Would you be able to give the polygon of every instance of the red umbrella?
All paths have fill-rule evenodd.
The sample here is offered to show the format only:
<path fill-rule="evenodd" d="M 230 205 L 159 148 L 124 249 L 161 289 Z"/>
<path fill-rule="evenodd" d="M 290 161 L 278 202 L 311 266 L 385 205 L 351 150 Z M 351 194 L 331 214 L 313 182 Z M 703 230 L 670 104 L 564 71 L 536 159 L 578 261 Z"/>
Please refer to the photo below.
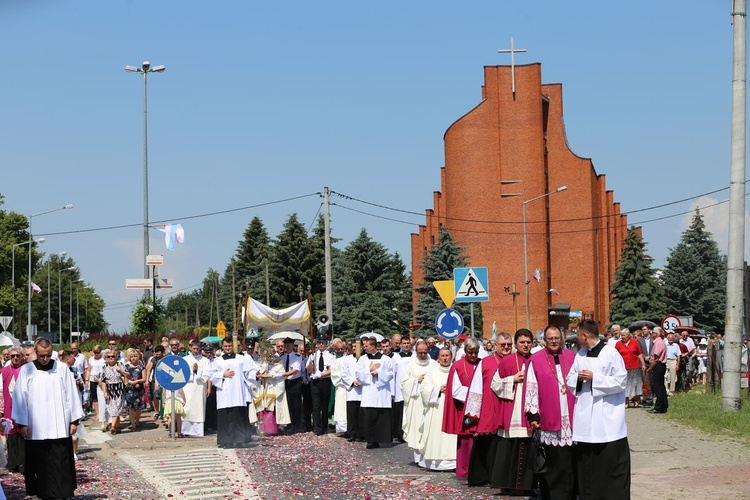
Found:
<path fill-rule="evenodd" d="M 701 334 L 700 330 L 696 327 L 692 326 L 678 326 L 674 328 L 675 333 L 680 333 L 684 331 L 687 332 L 691 335 L 701 335 Z"/>

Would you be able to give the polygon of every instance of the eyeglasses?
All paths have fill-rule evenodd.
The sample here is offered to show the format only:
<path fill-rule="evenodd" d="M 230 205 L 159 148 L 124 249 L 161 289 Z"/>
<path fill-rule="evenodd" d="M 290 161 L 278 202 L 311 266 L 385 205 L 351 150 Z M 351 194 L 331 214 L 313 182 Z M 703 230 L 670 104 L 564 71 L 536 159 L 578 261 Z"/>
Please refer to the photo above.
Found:
<path fill-rule="evenodd" d="M 115 358 L 115 356 L 111 355 L 108 355 L 104 357 L 108 358 Z"/>
<path fill-rule="evenodd" d="M 180 345 L 178 344 L 170 344 L 171 347 L 177 347 Z"/>
<path fill-rule="evenodd" d="M 21 357 L 24 355 L 18 354 L 10 354 L 10 357 L 13 358 Z"/>
<path fill-rule="evenodd" d="M 510 343 L 498 343 L 497 345 L 501 347 L 504 347 L 509 348 L 513 345 Z"/>
<path fill-rule="evenodd" d="M 108 344 L 111 346 L 116 346 L 116 343 L 112 342 Z"/>
<path fill-rule="evenodd" d="M 53 356 L 50 354 L 38 354 L 37 352 L 37 358 L 50 358 Z"/>
<path fill-rule="evenodd" d="M 479 351 L 477 350 L 466 350 L 465 353 L 466 354 L 468 355 L 473 354 L 478 354 Z"/>

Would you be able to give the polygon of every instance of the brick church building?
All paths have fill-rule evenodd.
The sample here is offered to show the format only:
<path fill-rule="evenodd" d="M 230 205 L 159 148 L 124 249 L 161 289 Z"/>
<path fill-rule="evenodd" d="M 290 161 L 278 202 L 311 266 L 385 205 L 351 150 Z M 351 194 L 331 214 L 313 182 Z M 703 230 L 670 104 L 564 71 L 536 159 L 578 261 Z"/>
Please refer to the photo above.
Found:
<path fill-rule="evenodd" d="M 485 337 L 489 336 L 494 321 L 499 331 L 511 332 L 526 325 L 526 298 L 524 279 L 524 238 L 523 209 L 525 205 L 528 270 L 528 313 L 532 332 L 540 331 L 549 323 L 573 327 L 579 318 L 593 318 L 603 331 L 609 320 L 610 291 L 627 228 L 627 217 L 622 214 L 611 190 L 606 189 L 605 176 L 596 172 L 591 159 L 576 155 L 568 146 L 563 119 L 562 85 L 542 83 L 541 63 L 519 66 L 489 66 L 484 68 L 484 82 L 480 103 L 452 124 L 445 133 L 445 166 L 440 169 L 441 188 L 433 194 L 433 208 L 426 210 L 426 222 L 411 238 L 413 283 L 422 283 L 423 274 L 419 266 L 432 244 L 436 242 L 441 226 L 446 226 L 458 244 L 466 249 L 470 266 L 488 267 L 489 301 L 482 304 Z M 513 289 L 518 291 L 515 315 Z M 537 269 L 539 281 L 532 277 Z M 564 185 L 568 189 L 554 192 Z"/>

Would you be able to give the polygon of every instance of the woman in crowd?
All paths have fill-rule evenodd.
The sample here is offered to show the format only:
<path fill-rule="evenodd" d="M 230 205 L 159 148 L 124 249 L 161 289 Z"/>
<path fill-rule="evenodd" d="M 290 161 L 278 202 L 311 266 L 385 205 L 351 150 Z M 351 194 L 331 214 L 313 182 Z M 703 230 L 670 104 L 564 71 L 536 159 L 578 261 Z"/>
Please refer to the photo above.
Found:
<path fill-rule="evenodd" d="M 129 411 L 130 427 L 131 431 L 136 431 L 140 430 L 141 426 L 140 420 L 141 412 L 146 406 L 144 400 L 145 368 L 141 360 L 139 351 L 133 348 L 126 350 L 126 362 L 124 368 L 128 375 L 124 378 L 125 390 L 125 399 Z"/>
<path fill-rule="evenodd" d="M 627 371 L 626 392 L 626 403 L 627 407 L 635 406 L 637 409 L 640 405 L 640 399 L 643 389 L 643 374 L 645 370 L 645 361 L 637 339 L 633 337 L 628 329 L 623 329 L 621 335 L 621 340 L 614 345 L 616 349 L 622 357 Z"/>
<path fill-rule="evenodd" d="M 125 412 L 126 405 L 124 397 L 124 391 L 123 376 L 126 372 L 120 370 L 117 362 L 119 358 L 119 352 L 115 349 L 108 349 L 105 355 L 105 365 L 101 371 L 99 387 L 101 388 L 104 394 L 106 410 L 111 419 L 110 428 L 112 434 L 118 434 L 120 431 L 120 418 Z"/>
<path fill-rule="evenodd" d="M 706 338 L 702 338 L 700 342 L 697 346 L 693 356 L 697 360 L 697 364 L 698 368 L 696 376 L 695 383 L 706 384 L 707 362 L 707 350 L 708 344 Z"/>

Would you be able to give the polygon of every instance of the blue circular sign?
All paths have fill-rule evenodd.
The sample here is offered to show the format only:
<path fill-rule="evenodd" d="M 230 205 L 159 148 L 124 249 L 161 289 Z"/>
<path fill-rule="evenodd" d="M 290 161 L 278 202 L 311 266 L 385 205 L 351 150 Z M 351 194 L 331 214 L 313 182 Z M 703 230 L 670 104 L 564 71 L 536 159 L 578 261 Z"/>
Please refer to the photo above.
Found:
<path fill-rule="evenodd" d="M 462 315 L 457 311 L 453 309 L 443 309 L 437 316 L 435 322 L 435 327 L 438 334 L 442 337 L 451 340 L 456 338 L 464 331 L 464 320 Z"/>
<path fill-rule="evenodd" d="M 158 383 L 164 388 L 171 391 L 175 391 L 184 387 L 190 379 L 191 371 L 189 364 L 184 358 L 174 355 L 168 355 L 163 358 L 157 363 L 155 377 Z"/>

